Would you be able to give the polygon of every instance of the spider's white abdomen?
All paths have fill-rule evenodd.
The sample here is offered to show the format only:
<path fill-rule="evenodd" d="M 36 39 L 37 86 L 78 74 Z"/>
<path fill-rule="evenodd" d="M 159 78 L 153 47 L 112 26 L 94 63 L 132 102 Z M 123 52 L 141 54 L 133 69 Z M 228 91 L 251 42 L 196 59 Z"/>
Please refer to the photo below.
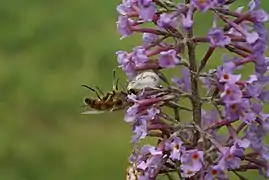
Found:
<path fill-rule="evenodd" d="M 135 89 L 139 90 L 147 88 L 155 88 L 159 86 L 160 84 L 160 80 L 159 76 L 155 73 L 150 71 L 146 71 L 139 74 L 130 82 L 129 83 L 127 88 L 128 90 Z"/>

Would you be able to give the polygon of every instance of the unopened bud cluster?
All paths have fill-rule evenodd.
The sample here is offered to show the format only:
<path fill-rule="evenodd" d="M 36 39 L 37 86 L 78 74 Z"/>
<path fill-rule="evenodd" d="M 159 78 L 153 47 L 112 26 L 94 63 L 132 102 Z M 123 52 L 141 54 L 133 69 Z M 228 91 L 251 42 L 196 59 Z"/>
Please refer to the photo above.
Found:
<path fill-rule="evenodd" d="M 266 74 L 269 60 L 265 55 L 268 42 L 268 34 L 264 24 L 268 19 L 268 15 L 261 7 L 260 0 L 252 0 L 245 7 L 231 8 L 235 0 L 189 0 L 179 3 L 172 0 L 125 0 L 116 8 L 119 14 L 117 28 L 123 39 L 134 34 L 141 33 L 142 37 L 142 44 L 133 48 L 131 52 L 117 51 L 118 62 L 130 81 L 134 80 L 141 72 L 148 71 L 155 72 L 166 85 L 153 88 L 145 88 L 128 96 L 128 101 L 133 104 L 126 110 L 125 121 L 131 124 L 134 135 L 131 140 L 135 147 L 129 159 L 130 163 L 126 179 L 133 180 L 151 180 L 162 174 L 169 178 L 182 179 L 219 180 L 229 179 L 229 172 L 233 173 L 240 179 L 244 179 L 244 174 L 237 172 L 244 171 L 257 171 L 261 176 L 269 177 L 268 151 L 269 147 L 264 144 L 265 137 L 269 130 L 269 115 L 264 112 L 265 103 L 269 103 L 269 92 L 265 89 L 269 82 L 269 78 Z M 194 29 L 196 15 L 203 16 L 205 12 L 214 14 L 212 26 L 204 36 L 196 36 Z M 177 74 L 170 81 L 163 75 L 162 69 L 178 69 Z M 148 137 L 156 138 L 156 144 L 141 145 L 140 141 Z M 195 52 L 201 46 L 209 47 L 202 57 L 198 57 Z M 228 52 L 221 58 L 211 58 L 217 49 Z M 207 64 L 219 62 L 219 66 L 206 72 Z M 190 101 L 190 107 L 183 107 L 182 101 Z M 173 113 L 168 114 L 163 107 L 172 109 Z M 207 111 L 203 110 L 204 106 L 209 106 L 213 109 Z M 189 115 L 182 116 L 182 112 Z M 242 76 L 243 71 L 247 72 Z"/>

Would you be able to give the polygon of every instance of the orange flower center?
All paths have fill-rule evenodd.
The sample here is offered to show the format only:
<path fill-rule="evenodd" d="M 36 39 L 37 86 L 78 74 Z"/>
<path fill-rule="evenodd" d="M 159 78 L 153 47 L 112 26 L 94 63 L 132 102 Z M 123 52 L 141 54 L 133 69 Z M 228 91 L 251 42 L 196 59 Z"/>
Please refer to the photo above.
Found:
<path fill-rule="evenodd" d="M 192 155 L 192 158 L 195 160 L 197 160 L 199 157 L 200 156 L 196 153 Z"/>
<path fill-rule="evenodd" d="M 230 154 L 224 159 L 228 160 L 232 158 L 233 156 Z"/>
<path fill-rule="evenodd" d="M 211 171 L 212 175 L 216 175 L 217 174 L 217 170 L 214 169 Z"/>
<path fill-rule="evenodd" d="M 193 174 L 193 171 L 189 170 L 188 169 L 187 174 Z"/>
<path fill-rule="evenodd" d="M 177 150 L 181 147 L 177 144 L 175 144 L 174 148 L 175 146 L 175 150 L 176 148 Z"/>
<path fill-rule="evenodd" d="M 205 4 L 206 0 L 199 0 L 198 2 L 201 4 Z"/>
<path fill-rule="evenodd" d="M 231 90 L 227 89 L 229 90 L 226 90 L 226 94 L 229 95 L 232 93 Z"/>
<path fill-rule="evenodd" d="M 237 109 L 237 105 L 236 104 L 232 104 L 234 105 L 231 105 L 231 109 L 234 111 L 238 110 Z"/>
<path fill-rule="evenodd" d="M 224 74 L 223 77 L 223 78 L 227 80 L 228 78 L 229 80 L 229 75 L 228 74 Z"/>
<path fill-rule="evenodd" d="M 242 111 L 241 110 L 240 115 L 244 118 L 245 117 L 245 113 Z"/>

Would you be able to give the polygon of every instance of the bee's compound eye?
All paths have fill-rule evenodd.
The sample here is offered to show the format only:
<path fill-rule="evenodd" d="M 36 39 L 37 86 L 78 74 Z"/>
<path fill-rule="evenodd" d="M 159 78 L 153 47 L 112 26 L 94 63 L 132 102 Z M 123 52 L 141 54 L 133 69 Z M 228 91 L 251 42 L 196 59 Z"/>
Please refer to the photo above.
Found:
<path fill-rule="evenodd" d="M 91 99 L 89 98 L 85 98 L 84 101 L 84 103 L 88 105 L 89 104 L 91 104 Z"/>
<path fill-rule="evenodd" d="M 142 89 L 150 87 L 151 88 L 155 88 L 159 86 L 160 84 L 160 80 L 159 76 L 155 73 L 154 72 L 146 71 L 147 72 L 143 72 L 137 75 L 134 80 L 129 83 L 127 88 L 128 90 L 133 89 Z"/>

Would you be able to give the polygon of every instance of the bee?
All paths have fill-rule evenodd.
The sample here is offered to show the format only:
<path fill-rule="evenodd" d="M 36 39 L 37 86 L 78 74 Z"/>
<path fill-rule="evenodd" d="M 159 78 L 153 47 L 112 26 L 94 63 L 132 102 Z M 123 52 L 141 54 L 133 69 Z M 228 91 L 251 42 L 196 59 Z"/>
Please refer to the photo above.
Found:
<path fill-rule="evenodd" d="M 119 78 L 117 78 L 116 80 L 115 73 L 115 71 L 113 71 L 113 89 L 111 92 L 107 92 L 106 94 L 99 88 L 96 85 L 95 89 L 86 85 L 82 85 L 82 86 L 87 88 L 96 93 L 97 99 L 95 98 L 86 98 L 84 99 L 84 103 L 91 108 L 95 110 L 92 111 L 88 111 L 81 113 L 84 114 L 98 114 L 106 112 L 111 112 L 117 110 L 123 109 L 128 104 L 127 101 L 127 97 L 128 93 L 124 91 L 118 89 L 118 84 Z M 102 96 L 102 97 L 98 94 L 100 93 Z"/>
<path fill-rule="evenodd" d="M 89 98 L 85 98 L 84 103 L 88 106 L 95 110 L 96 111 L 88 111 L 82 113 L 84 114 L 98 114 L 111 111 L 111 112 L 117 110 L 124 109 L 122 108 L 126 107 L 127 101 L 126 99 L 128 94 L 123 91 L 119 91 L 113 90 L 111 92 L 107 92 L 102 98 L 100 97 L 97 98 L 99 99 Z M 96 90 L 88 86 L 84 85 L 81 86 L 87 87 L 87 88 L 96 92 Z"/>
<path fill-rule="evenodd" d="M 81 113 L 84 114 L 98 114 L 106 112 L 110 112 L 118 110 L 121 110 L 129 106 L 130 104 L 127 99 L 128 94 L 135 94 L 140 90 L 147 88 L 155 88 L 159 85 L 160 81 L 160 79 L 156 73 L 147 71 L 141 73 L 136 76 L 133 81 L 129 82 L 128 86 L 126 91 L 118 89 L 118 84 L 119 78 L 116 79 L 115 73 L 115 69 L 113 72 L 113 90 L 110 92 L 104 93 L 101 89 L 97 87 L 93 88 L 86 85 L 82 85 L 82 86 L 87 88 L 94 92 L 96 94 L 97 98 L 98 99 L 92 98 L 86 98 L 84 99 L 84 103 L 88 106 L 94 110 L 92 111 L 88 111 Z M 101 94 L 102 96 L 99 95 Z"/>

